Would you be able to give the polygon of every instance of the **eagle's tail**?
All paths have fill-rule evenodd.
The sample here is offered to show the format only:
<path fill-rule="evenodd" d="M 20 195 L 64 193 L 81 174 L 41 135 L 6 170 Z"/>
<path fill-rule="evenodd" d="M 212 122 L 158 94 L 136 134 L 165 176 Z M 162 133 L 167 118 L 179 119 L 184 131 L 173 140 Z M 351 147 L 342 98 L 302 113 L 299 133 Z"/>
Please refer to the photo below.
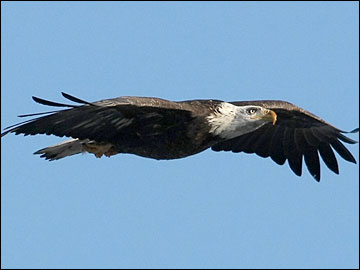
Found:
<path fill-rule="evenodd" d="M 84 152 L 83 145 L 89 141 L 87 140 L 72 139 L 65 141 L 58 144 L 41 149 L 35 152 L 34 154 L 38 154 L 42 155 L 40 157 L 44 158 L 51 161 L 53 160 L 57 160 L 65 157 Z"/>

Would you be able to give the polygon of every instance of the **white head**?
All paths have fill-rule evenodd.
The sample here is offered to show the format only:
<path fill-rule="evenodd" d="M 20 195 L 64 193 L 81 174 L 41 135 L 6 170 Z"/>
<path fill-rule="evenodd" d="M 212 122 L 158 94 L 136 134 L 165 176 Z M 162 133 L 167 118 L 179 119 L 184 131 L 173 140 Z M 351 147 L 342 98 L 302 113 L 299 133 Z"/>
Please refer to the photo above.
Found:
<path fill-rule="evenodd" d="M 273 111 L 260 106 L 251 105 L 243 106 L 236 106 L 226 102 L 221 102 L 214 112 L 214 113 L 207 117 L 207 119 L 210 125 L 210 133 L 221 137 L 225 139 L 229 139 L 254 131 L 259 128 L 265 124 L 270 122 L 275 125 L 277 118 L 277 114 Z"/>

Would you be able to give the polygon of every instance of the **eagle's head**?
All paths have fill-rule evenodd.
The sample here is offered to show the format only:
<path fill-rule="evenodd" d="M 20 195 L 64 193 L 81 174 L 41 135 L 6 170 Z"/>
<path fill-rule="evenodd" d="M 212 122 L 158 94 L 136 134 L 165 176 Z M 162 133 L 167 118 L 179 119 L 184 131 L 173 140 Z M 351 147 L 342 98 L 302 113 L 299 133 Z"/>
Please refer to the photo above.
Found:
<path fill-rule="evenodd" d="M 274 126 L 277 120 L 277 116 L 275 112 L 260 106 L 254 105 L 238 106 L 225 102 L 221 102 L 213 111 L 207 118 L 210 128 L 209 132 L 215 135 L 225 139 L 230 139 L 253 131 L 270 122 Z"/>

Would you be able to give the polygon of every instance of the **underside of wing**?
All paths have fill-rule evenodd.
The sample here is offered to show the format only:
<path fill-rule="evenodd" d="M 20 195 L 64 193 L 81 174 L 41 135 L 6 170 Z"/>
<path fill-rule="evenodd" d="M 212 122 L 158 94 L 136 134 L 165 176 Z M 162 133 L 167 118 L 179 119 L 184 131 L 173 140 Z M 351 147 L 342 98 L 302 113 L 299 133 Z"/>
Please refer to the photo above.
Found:
<path fill-rule="evenodd" d="M 247 102 L 232 102 L 232 104 L 240 106 L 252 104 L 261 106 L 273 110 L 277 115 L 277 121 L 275 125 L 269 124 L 265 125 L 254 131 L 235 138 L 218 143 L 211 147 L 213 151 L 226 151 L 251 153 L 255 153 L 264 158 L 269 157 L 279 165 L 283 165 L 287 160 L 290 167 L 295 174 L 299 176 L 302 174 L 302 168 L 303 156 L 306 165 L 312 176 L 318 181 L 320 181 L 320 165 L 319 154 L 328 168 L 335 173 L 339 173 L 338 164 L 333 149 L 343 158 L 349 162 L 356 163 L 356 160 L 342 142 L 353 144 L 357 142 L 343 135 L 345 132 L 338 129 L 311 113 L 290 103 L 281 101 L 251 101 Z M 358 132 L 358 128 L 351 132 Z"/>

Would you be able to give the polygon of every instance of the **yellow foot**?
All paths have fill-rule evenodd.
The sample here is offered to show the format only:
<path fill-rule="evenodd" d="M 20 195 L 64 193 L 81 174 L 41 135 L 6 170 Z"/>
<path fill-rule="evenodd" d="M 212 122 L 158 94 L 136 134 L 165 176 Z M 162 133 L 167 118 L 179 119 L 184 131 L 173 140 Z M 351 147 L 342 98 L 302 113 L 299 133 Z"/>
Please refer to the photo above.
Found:
<path fill-rule="evenodd" d="M 83 145 L 83 150 L 87 152 L 92 153 L 98 158 L 100 158 L 104 155 L 108 157 L 109 157 L 112 155 L 118 154 L 112 149 L 113 145 L 111 144 L 99 144 L 89 143 Z"/>

